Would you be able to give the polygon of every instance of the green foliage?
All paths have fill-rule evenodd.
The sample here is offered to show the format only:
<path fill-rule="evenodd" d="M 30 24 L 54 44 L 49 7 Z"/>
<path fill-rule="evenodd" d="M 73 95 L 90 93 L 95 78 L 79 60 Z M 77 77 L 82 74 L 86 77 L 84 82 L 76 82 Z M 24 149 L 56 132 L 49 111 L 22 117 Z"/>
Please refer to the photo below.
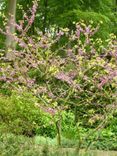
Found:
<path fill-rule="evenodd" d="M 13 93 L 10 97 L 1 95 L 0 98 L 0 129 L 5 132 L 11 132 L 17 134 L 23 134 L 28 136 L 32 136 L 36 134 L 48 135 L 52 137 L 53 136 L 55 136 L 55 130 L 54 125 L 50 126 L 51 118 L 36 106 L 35 105 L 36 101 L 37 103 L 37 99 L 33 97 L 30 93 L 23 93 L 19 94 Z"/>
<path fill-rule="evenodd" d="M 92 26 L 96 26 L 100 23 L 101 25 L 99 30 L 97 34 L 96 35 L 97 37 L 101 37 L 103 39 L 108 38 L 110 33 L 112 32 L 111 26 L 112 22 L 111 24 L 111 19 L 110 19 L 106 16 L 102 14 L 96 12 L 86 11 L 86 12 L 79 10 L 75 10 L 75 9 L 66 13 L 63 13 L 61 16 L 61 21 L 58 22 L 58 23 L 60 22 L 60 26 L 63 27 L 67 27 L 72 29 L 73 27 L 73 22 L 75 22 L 83 20 L 86 21 L 84 22 L 88 24 L 92 23 L 94 25 Z M 62 20 L 65 18 L 67 20 Z"/>
<path fill-rule="evenodd" d="M 38 148 L 39 149 L 35 149 L 34 145 L 33 147 L 33 140 L 25 137 L 23 136 L 16 136 L 12 134 L 6 134 L 8 135 L 4 134 L 5 135 L 0 134 L 0 155 L 3 156 L 3 155 L 6 156 L 17 156 L 21 155 L 30 156 L 35 155 L 33 156 L 38 156 L 39 152 L 40 154 L 40 149 Z"/>
<path fill-rule="evenodd" d="M 61 155 L 68 156 L 78 156 L 78 153 L 76 152 L 76 148 L 72 147 L 74 148 L 69 148 L 70 147 L 71 147 L 71 142 L 72 144 L 74 143 L 70 140 L 64 139 L 63 142 L 64 143 L 63 146 L 58 148 L 54 143 L 50 144 L 49 145 L 45 138 L 37 136 L 37 140 L 35 141 L 36 138 L 31 138 L 25 137 L 21 135 L 17 136 L 10 133 L 8 134 L 1 134 L 0 132 L 0 155 L 3 156 L 17 156 L 21 155 L 26 156 L 46 156 L 44 155 L 51 156 L 57 156 Z M 112 153 L 108 151 L 106 152 L 99 151 L 101 152 L 94 150 L 93 152 L 92 150 L 87 152 L 81 151 L 79 155 L 80 156 L 94 156 L 98 155 L 101 156 L 102 153 L 102 156 L 106 156 L 107 154 L 111 155 L 116 155 L 117 152 L 116 151 Z M 105 137 L 105 142 L 103 139 L 103 144 L 101 140 L 96 144 L 94 145 L 98 147 L 98 149 L 102 149 L 104 148 L 102 147 L 107 147 L 103 149 L 108 149 L 107 146 L 111 148 L 109 149 L 114 149 L 112 147 L 114 144 L 108 144 L 108 141 Z M 74 144 L 78 145 L 77 144 L 76 141 Z M 53 141 L 50 138 L 51 142 Z M 69 147 L 68 148 L 63 148 L 65 147 Z M 49 141 L 49 137 L 47 140 Z M 116 146 L 117 144 L 115 142 Z M 45 140 L 44 142 L 42 141 Z M 111 143 L 113 143 L 112 141 Z"/>
<path fill-rule="evenodd" d="M 0 89 L 0 94 L 5 95 L 9 95 L 9 97 L 12 93 L 11 89 L 9 89 L 8 84 L 4 84 L 6 83 L 2 84 L 4 83 L 0 83 L 1 88 Z"/>
<path fill-rule="evenodd" d="M 53 0 L 47 1 L 47 5 L 46 8 L 43 1 L 44 0 L 40 1 L 40 12 L 37 12 L 38 16 L 41 19 L 39 23 L 41 28 L 43 24 L 45 15 L 46 15 L 46 20 L 45 29 L 51 30 L 51 27 L 54 27 L 55 29 L 56 30 L 60 28 L 61 27 L 67 27 L 71 29 L 73 29 L 73 24 L 72 24 L 74 21 L 79 22 L 77 21 L 83 20 L 89 22 L 89 20 L 93 20 L 94 24 L 96 24 L 100 22 L 101 21 L 103 21 L 102 28 L 99 33 L 99 37 L 102 37 L 103 39 L 107 38 L 108 34 L 111 32 L 116 32 L 116 18 L 117 20 L 114 10 L 114 5 L 113 0 L 90 0 L 78 0 L 80 1 L 74 0 L 62 0 L 57 1 Z M 36 21 L 38 22 L 38 17 Z"/>
<path fill-rule="evenodd" d="M 117 137 L 116 132 L 113 132 L 114 129 L 111 129 L 107 127 L 107 128 L 102 130 L 102 133 L 101 131 L 99 135 L 97 131 L 98 138 L 97 136 L 97 140 L 95 140 L 93 141 L 92 139 L 92 144 L 90 148 L 95 149 L 96 148 L 102 150 L 115 150 L 116 152 L 117 146 L 117 141 L 116 143 Z"/>

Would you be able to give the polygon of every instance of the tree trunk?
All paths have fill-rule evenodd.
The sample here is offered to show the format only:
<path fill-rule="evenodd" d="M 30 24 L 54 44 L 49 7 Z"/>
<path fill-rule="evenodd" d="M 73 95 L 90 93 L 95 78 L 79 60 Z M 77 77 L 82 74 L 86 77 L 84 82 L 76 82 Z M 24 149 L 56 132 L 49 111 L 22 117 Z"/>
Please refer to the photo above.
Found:
<path fill-rule="evenodd" d="M 76 105 L 75 107 L 74 110 L 75 108 L 74 113 L 74 120 L 75 126 L 78 122 L 78 107 Z"/>
<path fill-rule="evenodd" d="M 57 145 L 60 146 L 61 146 L 61 116 L 60 118 L 56 123 L 57 136 Z"/>
<path fill-rule="evenodd" d="M 13 34 L 15 33 L 15 26 L 11 23 L 12 22 L 10 21 L 15 22 L 16 10 L 16 4 L 17 0 L 8 0 L 8 19 L 7 28 L 9 32 L 9 33 L 6 37 L 6 44 L 5 42 L 6 46 L 6 56 L 8 60 L 12 60 L 14 58 L 12 50 L 15 49 L 15 42 L 12 35 Z"/>

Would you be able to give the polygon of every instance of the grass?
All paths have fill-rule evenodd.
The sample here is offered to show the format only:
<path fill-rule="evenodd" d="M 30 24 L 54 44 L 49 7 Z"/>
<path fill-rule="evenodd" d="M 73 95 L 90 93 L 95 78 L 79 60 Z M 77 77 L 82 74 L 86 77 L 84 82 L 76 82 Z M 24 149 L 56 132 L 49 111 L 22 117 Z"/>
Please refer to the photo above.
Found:
<path fill-rule="evenodd" d="M 0 134 L 0 156 L 99 156 L 98 155 L 95 151 L 93 153 L 92 151 L 85 153 L 87 152 L 82 152 L 78 155 L 78 152 L 77 152 L 75 147 L 70 148 L 66 146 L 66 149 L 64 143 L 61 148 L 56 145 L 56 139 L 46 138 L 45 138 L 41 136 L 36 136 L 32 138 L 27 137 L 18 135 L 10 134 Z M 106 156 L 103 152 L 102 155 L 102 156 Z M 65 144 L 67 144 L 67 139 Z M 111 155 L 114 156 L 116 155 Z M 111 156 L 110 154 L 109 156 Z M 117 153 L 116 154 L 117 156 Z M 101 156 L 101 153 L 100 155 Z"/>
<path fill-rule="evenodd" d="M 45 138 L 41 136 L 37 136 L 33 138 L 28 138 L 28 137 L 11 134 L 0 134 L 0 156 L 48 156 L 65 155 L 69 155 L 67 151 L 63 148 L 61 148 L 57 147 L 56 143 L 56 139 L 46 138 Z M 73 149 L 71 150 L 70 151 L 70 156 L 72 156 L 74 151 Z"/>

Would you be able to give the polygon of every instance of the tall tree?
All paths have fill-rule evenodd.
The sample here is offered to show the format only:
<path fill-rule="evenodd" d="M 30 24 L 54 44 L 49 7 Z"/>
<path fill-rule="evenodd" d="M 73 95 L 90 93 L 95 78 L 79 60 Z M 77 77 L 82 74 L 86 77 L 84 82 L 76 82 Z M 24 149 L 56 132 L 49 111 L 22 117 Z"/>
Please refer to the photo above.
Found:
<path fill-rule="evenodd" d="M 12 49 L 16 48 L 15 47 L 15 43 L 13 39 L 12 35 L 8 35 L 11 34 L 15 33 L 15 26 L 11 23 L 15 22 L 16 12 L 16 6 L 17 0 L 8 0 L 8 14 L 7 12 L 8 16 L 8 19 L 7 28 L 9 32 L 7 36 L 6 37 L 6 47 L 7 51 L 6 49 L 7 54 L 6 54 L 8 59 L 11 60 L 13 59 L 13 54 Z M 8 49 L 11 49 L 9 52 Z"/>

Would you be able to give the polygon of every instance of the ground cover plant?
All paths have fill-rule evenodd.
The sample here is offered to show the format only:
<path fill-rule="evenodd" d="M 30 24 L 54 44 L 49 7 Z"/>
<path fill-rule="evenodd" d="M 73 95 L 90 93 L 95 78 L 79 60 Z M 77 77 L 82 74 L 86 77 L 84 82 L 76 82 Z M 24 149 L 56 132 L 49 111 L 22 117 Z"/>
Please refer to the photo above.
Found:
<path fill-rule="evenodd" d="M 78 156 L 78 153 L 77 153 L 75 148 L 67 147 L 69 148 L 61 147 L 57 147 L 56 144 L 55 140 L 54 140 L 50 138 L 46 138 L 38 136 L 34 138 L 30 138 L 20 135 L 17 136 L 13 134 L 8 133 L 6 134 L 0 134 L 0 155 L 3 156 L 17 156 L 21 155 L 32 156 L 32 155 L 36 156 L 40 155 L 41 156 L 53 156 L 57 155 L 72 156 Z M 107 156 L 105 155 L 109 154 L 108 152 L 100 151 L 100 153 L 97 149 L 97 151 L 92 150 L 85 153 L 84 150 L 81 150 L 79 154 L 79 156 L 95 156 L 102 155 Z M 111 154 L 111 152 L 110 152 L 110 156 L 112 155 L 112 156 L 116 155 L 117 152 L 116 151 Z"/>
<path fill-rule="evenodd" d="M 0 108 L 0 120 L 1 124 L 0 128 L 0 132 L 13 133 L 16 135 L 24 135 L 30 137 L 34 137 L 35 135 L 39 135 L 52 138 L 56 138 L 56 144 L 60 146 L 75 146 L 78 152 L 82 148 L 87 148 L 110 149 L 116 150 L 117 146 L 116 141 L 116 121 L 117 111 L 116 112 L 117 93 L 117 42 L 115 34 L 110 34 L 110 36 L 107 40 L 103 41 L 95 35 L 101 27 L 101 23 L 95 27 L 91 21 L 88 25 L 83 21 L 73 23 L 75 29 L 71 30 L 67 28 L 61 28 L 57 31 L 53 33 L 48 32 L 42 32 L 36 29 L 36 35 L 30 36 L 29 31 L 35 19 L 37 6 L 37 2 L 35 1 L 31 10 L 30 11 L 30 16 L 24 13 L 23 22 L 15 22 L 14 18 L 11 17 L 10 24 L 17 30 L 13 34 L 7 24 L 6 29 L 0 29 L 0 32 L 10 38 L 15 44 L 15 46 L 10 46 L 6 49 L 2 49 L 3 55 L 1 56 L 0 73 Z M 107 135 L 110 142 L 106 141 Z"/>

